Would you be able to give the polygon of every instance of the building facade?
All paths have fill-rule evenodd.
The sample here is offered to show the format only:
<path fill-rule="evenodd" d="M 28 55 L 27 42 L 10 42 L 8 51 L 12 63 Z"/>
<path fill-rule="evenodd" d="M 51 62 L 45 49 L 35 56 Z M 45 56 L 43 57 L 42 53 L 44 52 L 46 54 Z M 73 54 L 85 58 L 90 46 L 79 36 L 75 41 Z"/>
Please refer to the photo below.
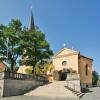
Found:
<path fill-rule="evenodd" d="M 100 86 L 100 75 L 98 75 L 99 79 L 97 81 L 97 86 Z"/>
<path fill-rule="evenodd" d="M 0 62 L 0 72 L 7 71 L 9 69 L 7 65 L 3 62 Z"/>
<path fill-rule="evenodd" d="M 78 75 L 79 73 L 80 79 L 81 88 L 82 87 L 91 87 L 92 85 L 92 65 L 93 59 L 86 57 L 80 54 L 80 52 L 67 48 L 64 48 L 59 51 L 59 52 L 54 55 L 52 59 L 53 63 L 54 69 L 58 71 L 65 69 L 70 69 L 74 70 Z"/>

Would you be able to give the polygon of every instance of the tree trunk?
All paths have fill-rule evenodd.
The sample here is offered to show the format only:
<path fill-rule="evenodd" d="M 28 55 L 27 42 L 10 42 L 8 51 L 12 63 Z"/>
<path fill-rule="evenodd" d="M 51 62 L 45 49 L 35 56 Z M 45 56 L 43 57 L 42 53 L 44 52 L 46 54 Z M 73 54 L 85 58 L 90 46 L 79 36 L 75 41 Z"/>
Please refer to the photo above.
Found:
<path fill-rule="evenodd" d="M 33 73 L 36 74 L 36 67 L 35 69 L 36 64 L 36 62 L 33 66 Z"/>
<path fill-rule="evenodd" d="M 11 63 L 11 72 L 15 71 L 14 70 L 14 65 L 15 65 L 13 61 Z"/>

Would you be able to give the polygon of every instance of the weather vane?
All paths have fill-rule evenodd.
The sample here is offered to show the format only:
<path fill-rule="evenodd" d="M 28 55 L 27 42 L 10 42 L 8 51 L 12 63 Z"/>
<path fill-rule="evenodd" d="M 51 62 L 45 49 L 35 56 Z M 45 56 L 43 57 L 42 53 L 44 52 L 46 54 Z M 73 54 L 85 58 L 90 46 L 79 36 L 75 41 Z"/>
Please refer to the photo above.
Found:
<path fill-rule="evenodd" d="M 64 43 L 63 45 L 64 49 L 66 47 L 66 43 Z"/>

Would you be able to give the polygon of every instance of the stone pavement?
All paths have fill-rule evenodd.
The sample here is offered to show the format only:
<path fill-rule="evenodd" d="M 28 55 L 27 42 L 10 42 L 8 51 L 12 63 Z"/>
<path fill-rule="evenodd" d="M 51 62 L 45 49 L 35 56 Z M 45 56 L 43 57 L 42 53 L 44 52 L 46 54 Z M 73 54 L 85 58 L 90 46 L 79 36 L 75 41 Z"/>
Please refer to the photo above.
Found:
<path fill-rule="evenodd" d="M 8 97 L 0 98 L 0 100 L 67 100 L 65 99 L 70 100 L 79 100 L 73 93 L 64 87 L 66 84 L 66 82 L 64 81 L 52 81 L 54 82 L 43 86 L 41 86 L 31 91 L 30 92 L 20 96 L 16 96 Z"/>
<path fill-rule="evenodd" d="M 89 88 L 89 92 L 85 93 L 85 95 L 79 100 L 100 100 L 100 87 L 92 87 L 94 88 Z"/>
<path fill-rule="evenodd" d="M 14 96 L 12 97 L 8 97 L 0 98 L 0 100 L 77 100 L 79 99 L 71 98 L 64 98 L 58 97 L 60 98 L 54 97 L 44 97 L 30 96 Z"/>
<path fill-rule="evenodd" d="M 0 100 L 79 100 L 78 98 L 62 97 L 53 97 L 39 96 L 33 96 L 35 95 L 31 96 L 22 95 L 20 96 L 16 96 L 8 97 L 0 98 Z M 95 100 L 100 100 L 100 87 L 96 87 L 94 88 L 90 88 L 90 91 L 83 96 L 80 100 Z M 62 93 L 59 91 L 58 90 L 58 94 L 59 96 L 59 92 Z"/>
<path fill-rule="evenodd" d="M 30 96 L 37 96 L 44 97 L 48 97 L 59 98 L 57 97 L 64 98 L 76 98 L 77 100 L 77 97 L 69 90 L 65 88 L 66 82 L 67 81 L 53 81 L 52 83 L 42 86 L 39 87 L 34 90 L 30 91 L 30 92 L 25 94 L 25 95 Z"/>

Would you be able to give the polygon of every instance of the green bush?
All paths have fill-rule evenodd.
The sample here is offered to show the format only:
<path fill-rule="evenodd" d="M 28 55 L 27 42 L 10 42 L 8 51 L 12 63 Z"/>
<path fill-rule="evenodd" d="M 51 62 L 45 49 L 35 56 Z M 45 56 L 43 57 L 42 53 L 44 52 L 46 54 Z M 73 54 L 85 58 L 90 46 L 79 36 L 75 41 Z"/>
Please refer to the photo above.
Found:
<path fill-rule="evenodd" d="M 28 68 L 26 68 L 25 71 L 27 74 L 32 74 L 32 69 Z"/>

